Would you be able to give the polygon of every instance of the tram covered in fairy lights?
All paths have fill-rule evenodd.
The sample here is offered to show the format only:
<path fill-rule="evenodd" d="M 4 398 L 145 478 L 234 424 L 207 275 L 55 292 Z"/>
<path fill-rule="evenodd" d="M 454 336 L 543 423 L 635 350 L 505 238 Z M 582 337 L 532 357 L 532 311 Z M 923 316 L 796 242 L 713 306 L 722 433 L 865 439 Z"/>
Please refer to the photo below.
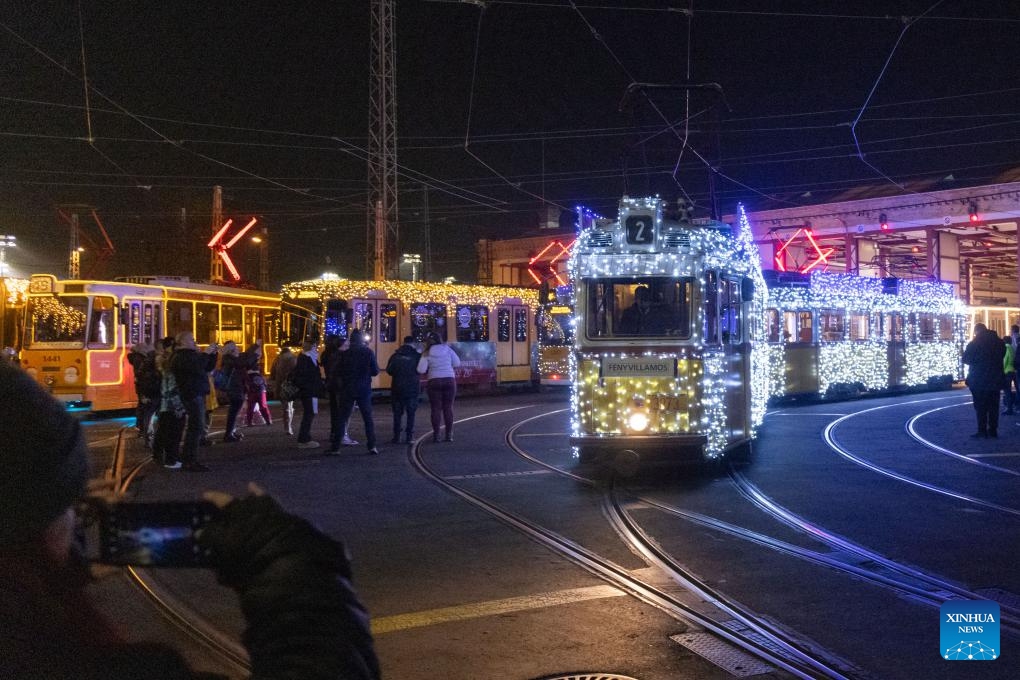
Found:
<path fill-rule="evenodd" d="M 814 272 L 809 275 L 767 272 L 769 289 L 765 339 L 769 360 L 769 397 L 776 399 L 808 396 L 813 397 L 843 398 L 899 390 L 947 388 L 963 377 L 961 356 L 969 331 L 967 307 L 955 297 L 951 284 Z"/>
<path fill-rule="evenodd" d="M 736 233 L 722 222 L 666 216 L 666 204 L 658 198 L 622 198 L 617 220 L 601 219 L 581 232 L 569 261 L 576 317 L 573 368 L 571 444 L 581 462 L 661 454 L 699 460 L 750 449 L 750 443 L 764 417 L 768 395 L 768 355 L 762 343 L 768 294 L 746 216 Z"/>
<path fill-rule="evenodd" d="M 569 284 L 554 288 L 554 296 L 550 300 L 540 292 L 540 303 L 535 317 L 536 339 L 534 350 L 534 361 L 540 384 L 544 386 L 569 386 L 571 382 L 571 366 L 570 355 L 573 350 L 575 326 L 575 317 L 572 299 L 572 288 Z"/>
<path fill-rule="evenodd" d="M 283 286 L 281 300 L 281 340 L 296 346 L 311 342 L 321 345 L 327 335 L 336 335 L 345 341 L 354 328 L 364 331 L 382 369 L 407 335 L 422 343 L 428 333 L 434 332 L 458 354 L 462 363 L 456 371 L 457 386 L 483 388 L 511 385 L 531 385 L 537 378 L 533 371 L 532 354 L 535 332 L 533 321 L 538 304 L 538 291 L 528 288 L 387 280 L 377 281 L 350 280 L 328 277 L 290 283 Z M 391 378 L 382 370 L 373 381 L 373 389 L 388 389 Z"/>

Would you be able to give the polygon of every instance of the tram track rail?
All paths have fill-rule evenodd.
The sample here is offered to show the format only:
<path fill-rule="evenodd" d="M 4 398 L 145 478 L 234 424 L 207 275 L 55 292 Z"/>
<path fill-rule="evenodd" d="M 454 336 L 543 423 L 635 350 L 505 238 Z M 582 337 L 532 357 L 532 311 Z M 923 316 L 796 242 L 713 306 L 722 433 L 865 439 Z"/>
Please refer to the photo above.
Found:
<path fill-rule="evenodd" d="M 1015 508 L 988 501 L 979 497 L 920 480 L 905 474 L 868 460 L 851 451 L 849 447 L 842 443 L 836 433 L 837 428 L 842 424 L 862 415 L 894 407 L 950 399 L 958 397 L 940 397 L 932 399 L 921 399 L 898 403 L 894 405 L 882 405 L 845 415 L 830 422 L 823 430 L 822 437 L 827 446 L 843 458 L 855 464 L 885 477 L 943 496 L 966 502 L 983 508 L 1020 518 L 1020 508 Z"/>
<path fill-rule="evenodd" d="M 562 535 L 486 499 L 445 478 L 430 467 L 424 456 L 423 438 L 419 438 L 408 454 L 410 463 L 422 476 L 449 492 L 515 529 L 534 541 L 580 566 L 590 573 L 688 625 L 700 627 L 741 650 L 798 678 L 826 678 L 844 680 L 855 676 L 830 656 L 808 648 L 802 643 L 687 573 L 641 532 L 612 498 L 609 489 L 603 490 L 603 503 L 613 528 L 640 554 L 647 556 L 646 561 L 662 570 L 671 580 L 702 600 L 702 607 L 691 606 L 664 588 L 636 576 L 626 569 Z M 574 480 L 593 486 L 596 482 L 538 461 L 513 442 L 513 433 L 524 424 L 537 418 L 526 418 L 507 430 L 505 440 L 516 453 L 524 453 L 527 459 Z M 701 610 L 704 605 L 715 611 L 710 614 Z M 495 415 L 505 410 L 482 415 Z"/>
<path fill-rule="evenodd" d="M 782 507 L 754 485 L 733 466 L 729 464 L 727 471 L 731 482 L 742 496 L 763 512 L 797 531 L 827 546 L 833 551 L 829 554 L 798 546 L 709 516 L 684 509 L 627 491 L 636 503 L 676 516 L 687 521 L 749 541 L 779 552 L 847 574 L 936 609 L 950 600 L 978 600 L 987 599 L 984 595 L 937 575 L 898 562 L 840 536 Z M 604 501 L 606 513 L 620 534 L 645 557 L 671 576 L 682 575 L 683 585 L 706 598 L 723 601 L 726 597 L 712 589 L 702 590 L 698 580 L 686 577 L 686 571 L 661 549 L 652 537 L 646 535 L 619 499 L 619 489 L 614 485 Z M 553 414 L 547 413 L 518 423 L 506 433 L 505 439 L 508 446 L 520 456 L 532 463 L 589 486 L 597 486 L 596 481 L 549 464 L 533 456 L 514 441 L 514 432 L 529 422 Z M 1000 602 L 1002 632 L 1020 637 L 1020 609 L 1007 602 Z"/>

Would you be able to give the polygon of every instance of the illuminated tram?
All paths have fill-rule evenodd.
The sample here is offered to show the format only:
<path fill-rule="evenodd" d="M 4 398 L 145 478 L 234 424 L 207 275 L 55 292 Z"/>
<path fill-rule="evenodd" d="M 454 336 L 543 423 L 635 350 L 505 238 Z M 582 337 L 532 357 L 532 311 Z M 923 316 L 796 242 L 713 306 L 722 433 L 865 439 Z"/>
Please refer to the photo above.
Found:
<path fill-rule="evenodd" d="M 322 345 L 326 335 L 335 334 L 345 341 L 353 329 L 363 329 L 380 367 L 380 375 L 373 379 L 373 389 L 388 389 L 391 377 L 383 370 L 392 354 L 401 344 L 406 335 L 421 343 L 429 332 L 435 332 L 458 354 L 462 363 L 455 373 L 458 386 L 480 388 L 518 384 L 531 386 L 533 379 L 531 356 L 534 334 L 532 322 L 538 303 L 537 290 L 524 288 L 388 280 L 370 281 L 323 278 L 291 283 L 283 286 L 281 339 L 298 346 L 308 341 Z"/>
<path fill-rule="evenodd" d="M 773 399 L 803 396 L 841 398 L 873 393 L 922 388 L 932 389 L 947 388 L 962 377 L 961 355 L 968 335 L 967 308 L 955 297 L 951 284 L 814 272 L 809 275 L 767 271 L 769 291 L 765 337 L 770 367 L 769 393 Z"/>
<path fill-rule="evenodd" d="M 128 350 L 137 343 L 155 344 L 162 338 L 191 330 L 199 346 L 234 340 L 242 350 L 260 338 L 268 350 L 275 344 L 280 302 L 278 294 L 193 282 L 184 277 L 133 277 L 115 281 L 59 280 L 54 275 L 33 275 L 30 281 L 25 316 L 25 328 L 21 358 L 23 367 L 68 407 L 99 411 L 133 408 L 137 403 L 132 370 L 127 360 Z"/>
<path fill-rule="evenodd" d="M 767 291 L 761 273 L 759 255 L 745 220 L 738 235 L 724 223 L 667 216 L 665 203 L 658 198 L 621 199 L 618 220 L 600 219 L 580 234 L 569 264 L 575 292 L 576 321 L 571 444 L 581 461 L 612 460 L 630 461 L 655 455 L 698 460 L 718 458 L 729 453 L 746 453 L 765 412 L 767 367 L 760 345 Z"/>
<path fill-rule="evenodd" d="M 572 301 L 572 288 L 567 285 L 554 288 L 554 298 L 550 299 L 540 291 L 540 298 L 546 297 L 540 303 L 536 316 L 535 371 L 542 386 L 567 386 L 571 384 L 570 357 L 574 342 L 574 309 Z"/>

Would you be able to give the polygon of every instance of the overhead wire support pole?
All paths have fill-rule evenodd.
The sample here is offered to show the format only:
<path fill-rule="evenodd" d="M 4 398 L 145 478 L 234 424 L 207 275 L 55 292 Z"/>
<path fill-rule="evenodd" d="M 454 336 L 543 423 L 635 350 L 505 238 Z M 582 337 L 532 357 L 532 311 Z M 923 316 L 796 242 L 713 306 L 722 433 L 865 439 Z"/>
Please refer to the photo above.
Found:
<path fill-rule="evenodd" d="M 371 45 L 369 84 L 370 93 L 369 114 L 368 177 L 369 190 L 367 203 L 366 250 L 366 263 L 371 263 L 371 275 L 376 279 L 396 276 L 399 232 L 396 94 L 396 75 L 394 9 L 394 0 L 372 0 L 370 37 Z"/>

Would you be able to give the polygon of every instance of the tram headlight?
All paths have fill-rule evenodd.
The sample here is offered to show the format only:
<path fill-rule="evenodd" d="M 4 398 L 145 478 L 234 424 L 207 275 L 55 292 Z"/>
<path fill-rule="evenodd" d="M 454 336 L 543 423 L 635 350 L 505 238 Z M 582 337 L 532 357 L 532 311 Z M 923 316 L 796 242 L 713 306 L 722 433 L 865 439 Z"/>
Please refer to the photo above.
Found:
<path fill-rule="evenodd" d="M 644 398 L 636 395 L 633 399 L 633 405 L 629 413 L 626 418 L 628 429 L 635 432 L 641 432 L 646 430 L 649 425 L 649 418 L 645 404 Z"/>
<path fill-rule="evenodd" d="M 633 431 L 643 431 L 648 427 L 649 421 L 647 414 L 643 412 L 636 412 L 630 414 L 628 418 L 628 427 Z"/>

